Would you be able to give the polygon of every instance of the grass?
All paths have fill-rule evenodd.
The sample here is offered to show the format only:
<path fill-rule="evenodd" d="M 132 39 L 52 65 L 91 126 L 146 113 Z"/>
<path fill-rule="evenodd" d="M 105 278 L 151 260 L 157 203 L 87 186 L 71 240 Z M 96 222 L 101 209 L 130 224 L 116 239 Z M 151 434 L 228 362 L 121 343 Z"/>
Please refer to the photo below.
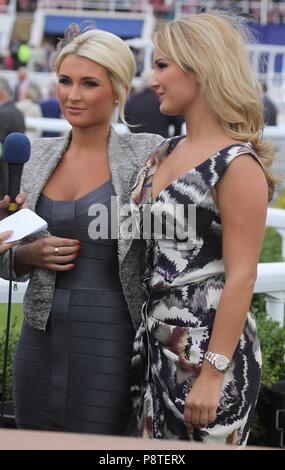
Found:
<path fill-rule="evenodd" d="M 20 304 L 14 304 L 12 305 L 11 314 L 11 326 L 15 324 L 14 330 L 16 334 L 20 333 L 21 328 L 23 319 L 22 309 L 22 305 Z M 7 304 L 0 304 L 0 336 L 1 336 L 6 328 L 7 314 Z"/>

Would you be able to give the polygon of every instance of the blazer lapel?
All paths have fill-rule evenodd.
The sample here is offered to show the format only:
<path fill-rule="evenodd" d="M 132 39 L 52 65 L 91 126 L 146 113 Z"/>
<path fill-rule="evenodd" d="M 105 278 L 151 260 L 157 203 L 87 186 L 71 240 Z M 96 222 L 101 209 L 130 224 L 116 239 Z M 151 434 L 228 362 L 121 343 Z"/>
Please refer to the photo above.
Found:
<path fill-rule="evenodd" d="M 48 180 L 58 164 L 70 142 L 71 136 L 71 132 L 64 137 L 54 142 L 53 141 L 53 145 L 49 146 L 45 152 L 45 156 L 41 170 L 41 174 L 38 178 L 36 183 L 34 180 L 27 180 L 23 177 L 23 191 L 27 192 L 28 196 L 28 203 L 31 210 L 35 210 L 36 205 L 41 194 Z"/>
<path fill-rule="evenodd" d="M 121 224 L 124 218 L 120 217 L 120 211 L 124 205 L 129 205 L 130 208 L 131 199 L 130 199 L 132 183 L 132 178 L 136 170 L 135 166 L 129 164 L 131 157 L 131 153 L 136 151 L 129 144 L 125 143 L 124 136 L 119 134 L 111 127 L 109 143 L 109 161 L 111 172 L 112 181 L 117 199 L 119 220 L 118 247 L 119 262 L 121 266 L 132 244 L 134 238 L 132 237 L 127 239 L 122 237 L 121 228 Z M 124 216 L 129 217 L 131 213 L 127 216 L 124 211 Z M 128 165 L 126 165 L 126 158 L 128 161 Z"/>

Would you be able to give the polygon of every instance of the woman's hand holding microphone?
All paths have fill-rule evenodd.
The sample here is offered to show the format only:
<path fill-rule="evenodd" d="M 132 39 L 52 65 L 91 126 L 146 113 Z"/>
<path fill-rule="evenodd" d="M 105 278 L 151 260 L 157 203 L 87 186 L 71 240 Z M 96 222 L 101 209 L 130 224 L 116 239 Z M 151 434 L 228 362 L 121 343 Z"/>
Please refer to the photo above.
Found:
<path fill-rule="evenodd" d="M 0 233 L 0 254 L 1 254 L 10 248 L 14 246 L 18 242 L 9 243 L 5 243 L 5 239 L 6 240 L 12 235 L 12 231 L 8 231 Z M 0 203 L 0 220 L 7 216 L 8 214 L 7 209 L 9 205 L 10 201 L 10 200 L 9 196 L 5 196 Z M 27 207 L 26 199 L 26 195 L 25 193 L 21 193 L 17 196 L 16 201 L 19 205 L 20 209 L 21 208 Z"/>

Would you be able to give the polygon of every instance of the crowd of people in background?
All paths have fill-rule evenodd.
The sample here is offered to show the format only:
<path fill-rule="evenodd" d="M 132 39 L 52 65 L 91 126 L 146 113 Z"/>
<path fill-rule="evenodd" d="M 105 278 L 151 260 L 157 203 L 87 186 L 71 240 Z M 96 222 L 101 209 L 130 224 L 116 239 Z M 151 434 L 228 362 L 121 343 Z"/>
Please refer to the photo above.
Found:
<path fill-rule="evenodd" d="M 41 72 L 51 72 L 51 58 L 55 52 L 55 43 L 57 38 L 45 37 L 40 47 L 32 47 L 29 42 L 18 36 L 14 35 L 11 40 L 10 48 L 5 51 L 0 52 L 0 70 L 16 70 L 21 66 L 29 65 L 30 70 Z M 261 2 L 247 2 L 249 6 L 247 10 L 244 7 L 244 2 L 237 0 L 223 0 L 206 2 L 197 0 L 190 0 L 181 7 L 181 13 L 189 14 L 210 9 L 220 9 L 231 10 L 235 13 L 240 14 L 245 14 L 250 21 L 260 21 L 260 16 L 261 8 L 256 6 Z M 167 21 L 173 19 L 175 12 L 175 0 L 148 0 L 152 4 L 155 15 Z M 272 2 L 268 15 L 268 23 L 280 24 L 285 23 L 285 0 L 279 0 Z M 17 0 L 17 10 L 19 14 L 24 13 L 33 13 L 36 9 L 38 4 L 38 0 Z M 0 8 L 7 4 L 9 0 L 0 0 Z M 96 2 L 94 2 L 94 9 L 96 6 Z"/>
<path fill-rule="evenodd" d="M 208 4 L 210 8 L 217 8 L 234 9 L 242 13 L 245 12 L 244 1 L 240 0 L 213 0 L 208 2 L 196 0 L 188 0 L 185 4 L 185 10 L 190 9 L 198 11 L 205 8 L 205 4 Z M 159 15 L 172 15 L 175 9 L 175 0 L 148 0 L 148 3 L 152 5 L 154 12 Z M 273 0 L 269 13 L 269 22 L 285 22 L 285 18 L 283 5 L 285 2 L 284 0 Z M 20 13 L 32 13 L 37 9 L 39 1 L 37 0 L 17 0 L 17 11 Z M 255 19 L 260 19 L 260 1 L 247 1 L 248 5 L 247 9 L 249 14 L 257 18 Z M 61 1 L 53 1 L 54 5 L 59 5 L 65 8 L 72 8 L 74 7 L 67 2 Z M 0 12 L 9 2 L 9 0 L 0 0 Z M 98 2 L 98 7 L 102 9 L 102 2 Z M 84 1 L 82 7 L 84 9 L 91 6 L 84 6 Z M 127 1 L 123 6 L 125 12 Z M 94 2 L 94 8 L 96 8 L 96 2 Z"/>
<path fill-rule="evenodd" d="M 52 42 L 44 39 L 44 40 L 41 46 L 36 48 L 31 47 L 27 41 L 23 40 L 17 36 L 12 37 L 12 38 L 9 50 L 4 51 L 0 57 L 0 70 L 18 70 L 19 67 L 29 65 L 30 70 L 33 70 L 39 72 L 50 72 L 51 70 L 50 62 L 52 56 L 55 51 L 55 47 Z"/>
<path fill-rule="evenodd" d="M 17 71 L 17 82 L 15 88 L 10 91 L 8 102 L 13 102 L 18 112 L 25 117 L 36 117 L 61 118 L 61 112 L 56 95 L 55 83 L 51 81 L 43 96 L 42 89 L 28 77 L 28 71 L 41 72 L 51 72 L 51 66 L 52 58 L 55 52 L 55 45 L 51 38 L 44 38 L 41 47 L 33 48 L 18 36 L 14 36 L 11 41 L 10 50 L 0 57 L 0 70 L 12 70 Z M 170 116 L 162 115 L 159 110 L 159 100 L 148 84 L 149 79 L 143 72 L 143 50 L 133 49 L 137 65 L 137 74 L 141 79 L 139 86 L 133 89 L 126 104 L 126 115 L 131 133 L 144 132 L 152 132 L 167 137 L 173 135 L 179 135 L 182 131 L 183 119 L 179 116 Z M 264 94 L 263 98 L 265 123 L 272 126 L 277 124 L 277 108 L 267 95 L 266 83 L 262 83 Z M 174 2 L 165 0 L 150 0 L 158 15 L 166 15 L 174 9 Z M 33 12 L 37 5 L 37 1 L 22 0 L 17 2 L 17 7 L 20 12 Z M 57 132 L 43 132 L 32 129 L 26 129 L 28 137 L 32 140 L 36 137 L 42 136 L 46 137 L 59 136 Z M 207 2 L 213 7 L 217 6 L 227 8 L 238 8 L 240 1 L 229 1 Z M 10 86 L 1 84 L 0 93 L 5 94 Z M 273 22 L 277 22 L 276 18 L 277 10 L 273 10 L 271 18 Z M 197 1 L 193 2 L 189 1 L 189 5 L 196 3 L 197 9 L 203 2 Z M 282 2 L 274 2 L 274 9 L 278 8 Z M 0 6 L 4 4 L 5 0 L 0 0 Z M 0 99 L 0 110 L 2 105 Z M 5 102 L 8 97 L 4 97 Z"/>

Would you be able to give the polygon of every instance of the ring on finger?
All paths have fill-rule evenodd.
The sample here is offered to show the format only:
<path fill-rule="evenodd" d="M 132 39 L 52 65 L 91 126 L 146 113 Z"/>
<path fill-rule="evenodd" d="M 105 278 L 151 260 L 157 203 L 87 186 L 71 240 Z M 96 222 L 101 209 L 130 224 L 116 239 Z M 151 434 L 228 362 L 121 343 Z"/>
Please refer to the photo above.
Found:
<path fill-rule="evenodd" d="M 54 253 L 56 256 L 60 255 L 59 248 L 60 247 L 55 247 L 54 249 Z"/>

